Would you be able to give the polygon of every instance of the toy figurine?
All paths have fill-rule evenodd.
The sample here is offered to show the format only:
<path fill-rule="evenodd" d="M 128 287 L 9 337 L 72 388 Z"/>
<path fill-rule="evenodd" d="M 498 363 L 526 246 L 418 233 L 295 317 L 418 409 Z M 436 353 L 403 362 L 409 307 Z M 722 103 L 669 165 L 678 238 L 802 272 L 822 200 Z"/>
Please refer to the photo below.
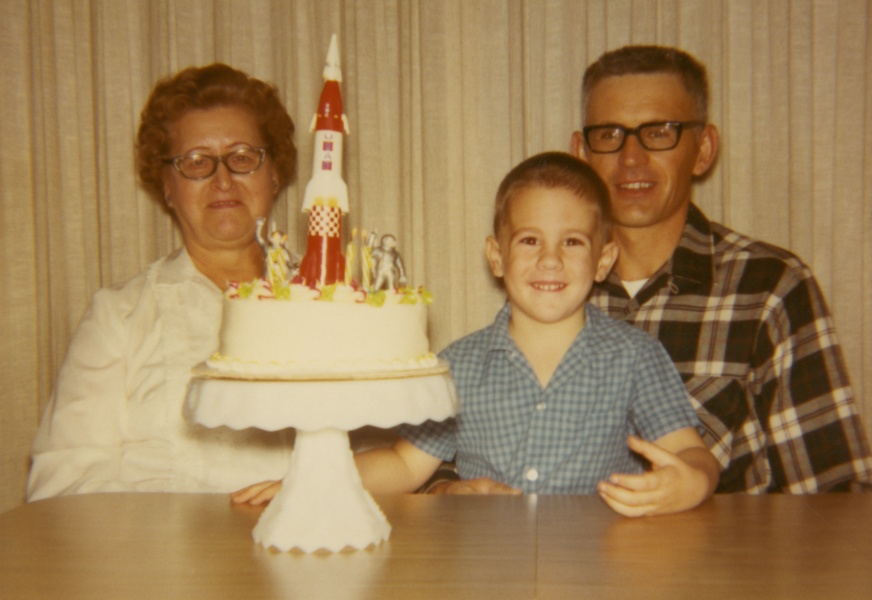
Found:
<path fill-rule="evenodd" d="M 286 248 L 287 236 L 284 232 L 273 229 L 265 240 L 263 230 L 266 219 L 260 216 L 256 223 L 256 239 L 263 249 L 265 257 L 264 278 L 268 280 L 274 291 L 283 285 L 287 285 L 296 274 L 299 269 L 299 261 L 295 261 L 290 251 Z"/>
<path fill-rule="evenodd" d="M 397 241 L 394 235 L 386 234 L 381 237 L 379 246 L 372 248 L 371 253 L 373 261 L 373 290 L 388 290 L 397 289 L 406 285 L 407 281 L 403 260 L 396 248 Z M 367 244 L 369 247 L 374 241 L 374 234 L 371 234 Z"/>

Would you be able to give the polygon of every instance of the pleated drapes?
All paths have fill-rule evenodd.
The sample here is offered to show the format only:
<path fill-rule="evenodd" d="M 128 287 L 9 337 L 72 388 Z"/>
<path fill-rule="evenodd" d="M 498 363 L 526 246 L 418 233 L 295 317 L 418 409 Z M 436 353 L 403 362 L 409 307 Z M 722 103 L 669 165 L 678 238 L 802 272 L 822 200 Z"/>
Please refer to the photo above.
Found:
<path fill-rule="evenodd" d="M 792 249 L 813 267 L 829 301 L 868 428 L 872 426 L 872 241 L 863 235 L 872 227 L 872 43 L 868 0 L 50 0 L 3 0 L 0 144 L 0 259 L 3 285 L 0 417 L 0 511 L 22 502 L 29 445 L 71 335 L 95 289 L 124 281 L 181 242 L 168 214 L 138 187 L 133 160 L 133 142 L 142 106 L 155 81 L 184 67 L 222 61 L 276 83 L 295 122 L 300 159 L 298 182 L 280 198 L 273 215 L 301 249 L 305 223 L 299 209 L 313 159 L 309 126 L 321 88 L 321 72 L 331 32 L 339 35 L 344 79 L 342 89 L 351 131 L 344 163 L 352 202 L 349 226 L 396 233 L 412 279 L 435 292 L 430 328 L 435 349 L 488 323 L 504 299 L 490 279 L 483 256 L 496 185 L 512 165 L 534 152 L 569 148 L 570 133 L 580 125 L 580 78 L 587 64 L 605 51 L 628 43 L 660 43 L 684 47 L 708 65 L 712 88 L 711 120 L 721 128 L 722 152 L 714 172 L 696 187 L 696 201 L 710 217 L 743 232 Z"/>

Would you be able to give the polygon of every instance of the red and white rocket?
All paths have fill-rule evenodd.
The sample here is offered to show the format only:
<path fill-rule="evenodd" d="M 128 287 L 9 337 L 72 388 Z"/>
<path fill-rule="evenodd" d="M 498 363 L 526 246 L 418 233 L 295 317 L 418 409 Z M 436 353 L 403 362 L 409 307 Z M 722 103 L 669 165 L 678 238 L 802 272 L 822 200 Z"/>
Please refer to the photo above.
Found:
<path fill-rule="evenodd" d="M 309 213 L 306 251 L 300 267 L 300 276 L 305 284 L 313 288 L 344 281 L 345 269 L 345 258 L 342 251 L 342 217 L 349 211 L 347 186 L 342 177 L 343 136 L 348 132 L 347 118 L 343 111 L 339 83 L 342 79 L 340 65 L 337 36 L 332 34 L 323 75 L 325 82 L 321 93 L 317 112 L 313 118 L 311 129 L 315 134 L 312 176 L 306 187 L 302 210 Z"/>

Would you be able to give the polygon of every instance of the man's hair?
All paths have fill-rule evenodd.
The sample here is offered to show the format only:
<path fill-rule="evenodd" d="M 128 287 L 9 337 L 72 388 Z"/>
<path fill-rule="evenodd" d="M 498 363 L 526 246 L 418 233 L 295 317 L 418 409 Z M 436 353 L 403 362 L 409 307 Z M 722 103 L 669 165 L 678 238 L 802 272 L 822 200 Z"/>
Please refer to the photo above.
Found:
<path fill-rule="evenodd" d="M 249 111 L 256 119 L 267 150 L 275 165 L 281 187 L 291 182 L 296 174 L 296 149 L 293 142 L 294 124 L 280 100 L 277 88 L 273 85 L 250 76 L 225 64 L 217 63 L 202 67 L 190 67 L 157 82 L 142 112 L 137 145 L 137 161 L 140 178 L 146 188 L 158 198 L 162 198 L 162 171 L 169 148 L 170 127 L 190 111 L 226 107 L 240 107 Z"/>
<path fill-rule="evenodd" d="M 643 74 L 674 74 L 679 76 L 688 94 L 694 99 L 696 106 L 696 119 L 708 122 L 709 88 L 707 74 L 705 66 L 688 53 L 677 48 L 651 45 L 629 45 L 606 53 L 588 67 L 584 74 L 582 86 L 582 114 L 585 116 L 593 87 L 605 78 L 616 76 Z"/>
<path fill-rule="evenodd" d="M 598 211 L 598 227 L 602 244 L 610 240 L 612 220 L 608 187 L 590 165 L 570 154 L 562 152 L 547 152 L 532 156 L 518 164 L 505 176 L 498 189 L 495 200 L 494 235 L 498 237 L 503 228 L 507 225 L 511 201 L 522 191 L 534 187 L 540 187 L 554 189 L 566 189 Z"/>

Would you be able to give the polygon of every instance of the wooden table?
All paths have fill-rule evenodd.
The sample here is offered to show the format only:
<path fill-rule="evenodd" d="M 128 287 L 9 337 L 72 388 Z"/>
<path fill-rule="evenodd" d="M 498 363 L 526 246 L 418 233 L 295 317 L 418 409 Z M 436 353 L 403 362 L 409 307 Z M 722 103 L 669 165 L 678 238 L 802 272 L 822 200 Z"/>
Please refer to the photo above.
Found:
<path fill-rule="evenodd" d="M 573 590 L 582 590 L 585 598 L 699 599 L 726 598 L 737 600 L 764 599 L 872 599 L 872 494 L 835 494 L 811 496 L 762 496 L 731 495 L 717 496 L 697 509 L 676 515 L 644 519 L 624 519 L 607 513 L 589 497 L 553 496 L 539 499 L 537 538 L 538 591 L 541 597 L 570 598 Z"/>
<path fill-rule="evenodd" d="M 25 505 L 0 515 L 0 598 L 198 599 L 331 598 L 391 599 L 396 598 L 727 598 L 745 600 L 756 598 L 872 598 L 872 495 L 770 496 L 718 496 L 692 512 L 666 517 L 628 520 L 613 513 L 596 497 L 563 496 L 519 497 L 377 496 L 377 500 L 394 527 L 389 541 L 371 549 L 335 554 L 278 553 L 255 544 L 250 535 L 261 509 L 233 507 L 224 495 L 101 494 L 56 498 Z"/>

